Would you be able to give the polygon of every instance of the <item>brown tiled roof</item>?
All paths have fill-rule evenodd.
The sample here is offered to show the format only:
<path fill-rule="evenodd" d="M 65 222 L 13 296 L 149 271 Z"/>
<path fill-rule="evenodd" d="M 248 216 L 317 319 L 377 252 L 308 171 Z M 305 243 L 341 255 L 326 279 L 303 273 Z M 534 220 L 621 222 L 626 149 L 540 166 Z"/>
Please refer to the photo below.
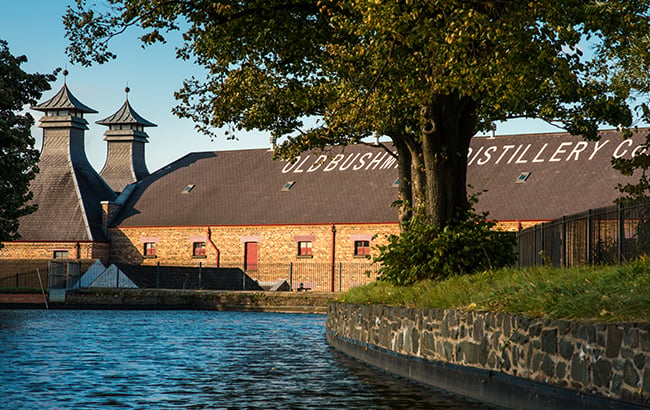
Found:
<path fill-rule="evenodd" d="M 131 226 L 288 224 L 375 222 L 390 222 L 395 220 L 396 210 L 390 206 L 397 196 L 397 188 L 392 186 L 396 178 L 395 162 L 391 162 L 391 156 L 382 149 L 359 146 L 351 146 L 321 155 L 302 155 L 295 164 L 272 160 L 272 152 L 265 150 L 246 150 L 189 154 L 141 181 L 115 221 L 118 225 Z M 342 156 L 337 167 L 327 168 L 336 153 Z M 282 189 L 290 180 L 295 182 L 289 190 Z M 193 185 L 188 193 L 183 193 L 184 189 Z M 327 160 L 324 164 L 318 165 L 323 159 Z M 379 162 L 371 163 L 374 158 Z"/>
<path fill-rule="evenodd" d="M 156 127 L 157 125 L 145 119 L 138 114 L 131 106 L 128 100 L 126 100 L 119 110 L 112 115 L 102 120 L 96 122 L 97 124 L 104 125 L 132 124 L 136 124 L 141 125 L 144 127 Z"/>
<path fill-rule="evenodd" d="M 473 139 L 468 162 L 468 183 L 473 187 L 472 192 L 488 190 L 479 196 L 478 209 L 490 212 L 490 217 L 499 220 L 548 220 L 613 204 L 620 195 L 616 184 L 631 181 L 612 168 L 612 155 L 630 156 L 633 150 L 643 142 L 644 129 L 632 139 L 624 142 L 618 131 L 602 131 L 600 141 L 585 141 L 580 137 L 565 133 L 500 136 L 493 139 L 483 137 Z M 525 173 L 530 173 L 524 182 L 517 182 L 519 177 L 524 178 Z"/>
<path fill-rule="evenodd" d="M 235 225 L 397 222 L 397 210 L 390 205 L 397 197 L 397 189 L 393 184 L 397 178 L 396 166 L 382 150 L 361 145 L 335 149 L 325 154 L 302 155 L 295 164 L 272 160 L 272 153 L 265 150 L 251 150 L 195 153 L 187 155 L 138 183 L 133 193 L 114 221 L 114 225 L 133 226 Z M 628 154 L 642 141 L 639 135 L 634 141 L 622 142 L 618 132 L 606 131 L 599 142 L 588 142 L 565 133 L 524 135 L 474 138 L 468 160 L 468 182 L 472 187 L 469 192 L 488 190 L 480 196 L 477 211 L 489 211 L 491 218 L 499 220 L 546 220 L 599 207 L 611 205 L 619 195 L 615 185 L 626 180 L 611 167 L 611 155 Z M 522 173 L 530 173 L 524 182 L 516 182 Z M 290 189 L 283 191 L 282 187 L 289 181 L 295 182 Z M 374 166 L 371 160 L 383 156 Z M 182 193 L 186 187 L 192 189 L 187 193 Z M 319 166 L 318 159 L 325 160 Z"/>
<path fill-rule="evenodd" d="M 64 84 L 62 88 L 50 99 L 44 102 L 32 107 L 32 109 L 42 111 L 47 111 L 67 109 L 72 109 L 80 111 L 84 113 L 96 113 L 98 112 L 82 103 L 71 93 L 66 84 Z"/>

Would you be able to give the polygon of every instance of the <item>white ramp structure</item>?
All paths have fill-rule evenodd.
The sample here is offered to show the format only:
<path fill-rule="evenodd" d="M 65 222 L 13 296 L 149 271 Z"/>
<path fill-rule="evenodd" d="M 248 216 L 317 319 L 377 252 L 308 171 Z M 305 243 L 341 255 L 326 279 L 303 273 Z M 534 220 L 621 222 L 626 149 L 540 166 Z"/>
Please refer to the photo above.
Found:
<path fill-rule="evenodd" d="M 106 268 L 100 260 L 97 260 L 82 276 L 78 282 L 74 285 L 73 289 L 83 288 L 87 288 L 102 274 L 106 271 Z"/>
<path fill-rule="evenodd" d="M 81 278 L 75 288 L 137 288 L 139 287 L 115 265 L 111 265 L 107 268 L 98 260 Z"/>

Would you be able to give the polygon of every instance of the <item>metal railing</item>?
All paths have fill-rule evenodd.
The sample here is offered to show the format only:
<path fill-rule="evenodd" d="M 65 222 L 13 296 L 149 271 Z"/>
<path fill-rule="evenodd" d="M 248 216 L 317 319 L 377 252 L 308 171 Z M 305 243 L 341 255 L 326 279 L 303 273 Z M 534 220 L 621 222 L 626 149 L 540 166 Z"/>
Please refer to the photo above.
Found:
<path fill-rule="evenodd" d="M 49 262 L 48 273 L 48 289 L 71 289 L 76 286 L 82 274 L 81 269 L 81 262 L 69 261 L 62 262 L 53 260 Z"/>
<path fill-rule="evenodd" d="M 11 274 L 0 277 L 0 289 L 14 288 L 29 289 L 41 289 L 41 284 L 47 283 L 47 270 L 41 270 L 43 271 L 37 270 Z M 39 274 L 40 276 L 40 282 L 39 279 Z"/>
<path fill-rule="evenodd" d="M 564 217 L 519 231 L 518 236 L 518 263 L 520 267 L 548 265 L 560 267 L 567 267 L 580 265 L 601 264 L 609 265 L 622 263 L 650 253 L 650 200 L 614 205 Z"/>
<path fill-rule="evenodd" d="M 201 265 L 195 266 L 170 266 L 158 265 L 150 266 L 117 264 L 117 269 L 110 271 L 110 277 L 101 279 L 101 287 L 115 288 L 124 287 L 127 282 L 142 288 L 233 290 L 259 290 L 273 288 L 276 283 L 287 282 L 278 289 L 296 291 L 344 291 L 376 280 L 378 267 L 368 261 L 364 263 L 351 263 L 339 262 L 334 264 L 322 263 L 298 262 L 250 265 L 245 268 L 241 265 L 223 265 L 218 268 Z M 50 272 L 50 286 L 62 286 L 65 280 L 69 289 L 76 286 L 84 287 L 95 286 L 92 282 L 76 276 L 71 279 L 62 273 Z"/>
<path fill-rule="evenodd" d="M 260 264 L 253 269 L 247 269 L 246 273 L 252 278 L 260 282 L 271 282 L 281 280 L 286 280 L 292 290 L 340 291 L 345 291 L 354 287 L 364 285 L 376 280 L 379 266 L 368 263 L 351 263 L 339 262 L 334 264 L 326 263 L 292 262 L 281 264 Z"/>
<path fill-rule="evenodd" d="M 82 273 L 81 262 L 75 261 L 60 261 L 54 260 L 46 261 L 36 260 L 33 264 L 37 266 L 32 269 L 26 270 L 22 267 L 19 272 L 3 275 L 0 279 L 0 289 L 15 288 L 41 290 L 50 289 L 69 289 L 77 282 Z"/>
<path fill-rule="evenodd" d="M 0 278 L 0 288 L 11 288 L 54 289 L 70 289 L 97 286 L 112 288 L 135 286 L 142 288 L 191 289 L 244 290 L 259 290 L 273 287 L 272 285 L 283 281 L 287 284 L 279 288 L 283 290 L 302 291 L 344 291 L 376 280 L 378 267 L 367 261 L 355 263 L 338 262 L 333 265 L 329 263 L 296 262 L 267 264 L 259 264 L 254 266 L 232 265 L 223 265 L 218 268 L 201 265 L 195 266 L 161 266 L 121 265 L 105 271 L 105 276 L 97 281 L 99 274 L 91 278 L 84 275 L 81 263 L 73 261 L 57 261 L 53 260 L 48 262 L 48 268 L 44 269 L 5 275 Z M 41 275 L 40 282 L 37 272 Z"/>

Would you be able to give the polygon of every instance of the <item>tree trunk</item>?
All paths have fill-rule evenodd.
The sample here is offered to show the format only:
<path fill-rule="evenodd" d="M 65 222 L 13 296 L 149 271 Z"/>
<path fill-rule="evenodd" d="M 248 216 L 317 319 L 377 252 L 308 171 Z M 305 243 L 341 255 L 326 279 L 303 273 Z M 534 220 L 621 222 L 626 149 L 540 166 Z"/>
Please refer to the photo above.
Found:
<path fill-rule="evenodd" d="M 412 139 L 408 139 L 407 143 L 411 156 L 411 175 L 412 183 L 411 181 L 412 197 L 413 201 L 412 205 L 413 209 L 418 210 L 424 206 L 425 202 L 425 186 L 426 182 L 425 167 L 423 159 L 422 148 L 420 144 Z"/>
<path fill-rule="evenodd" d="M 455 221 L 460 221 L 466 218 L 469 205 L 466 186 L 467 164 L 467 157 L 470 141 L 474 132 L 476 117 L 476 103 L 469 98 L 452 94 L 445 96 L 441 96 L 435 99 L 433 104 L 422 109 L 422 149 L 425 168 L 426 181 L 425 186 L 425 213 L 430 219 L 431 223 L 441 226 L 446 226 Z"/>
<path fill-rule="evenodd" d="M 425 169 L 423 161 L 422 148 L 412 134 L 401 134 L 395 133 L 390 135 L 398 155 L 399 190 L 398 197 L 400 203 L 398 214 L 401 229 L 405 229 L 406 223 L 412 218 L 414 210 L 416 212 L 425 204 Z"/>

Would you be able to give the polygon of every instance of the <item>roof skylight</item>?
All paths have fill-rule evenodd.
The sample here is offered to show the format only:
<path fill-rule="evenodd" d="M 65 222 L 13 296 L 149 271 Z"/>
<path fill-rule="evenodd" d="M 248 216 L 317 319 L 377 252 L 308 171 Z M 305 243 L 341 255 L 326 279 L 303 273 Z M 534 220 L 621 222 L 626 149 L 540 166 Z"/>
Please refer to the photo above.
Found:
<path fill-rule="evenodd" d="M 518 183 L 525 183 L 529 177 L 531 173 L 529 172 L 521 172 L 519 176 L 517 178 L 515 182 Z"/>
<path fill-rule="evenodd" d="M 288 191 L 295 185 L 295 181 L 288 181 L 283 185 L 282 190 L 283 191 Z"/>

